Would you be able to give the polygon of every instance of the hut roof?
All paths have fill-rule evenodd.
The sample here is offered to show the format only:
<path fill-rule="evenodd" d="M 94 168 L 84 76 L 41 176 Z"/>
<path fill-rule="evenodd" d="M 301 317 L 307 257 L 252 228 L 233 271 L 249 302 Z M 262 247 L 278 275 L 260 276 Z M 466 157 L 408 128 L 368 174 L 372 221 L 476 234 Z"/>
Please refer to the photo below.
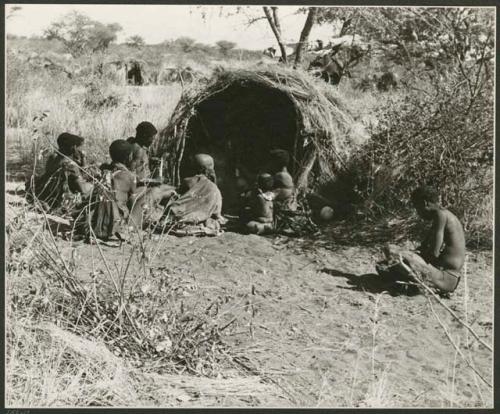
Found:
<path fill-rule="evenodd" d="M 234 111 L 234 106 L 242 107 L 240 112 L 246 112 L 246 117 L 251 117 L 257 106 L 264 105 L 267 99 L 266 90 L 276 95 L 280 95 L 281 105 L 286 101 L 291 105 L 291 114 L 285 122 L 293 122 L 295 126 L 286 130 L 296 135 L 290 138 L 294 142 L 296 166 L 293 170 L 298 187 L 307 187 L 309 182 L 308 177 L 314 166 L 320 171 L 320 179 L 332 178 L 338 170 L 344 166 L 354 148 L 364 141 L 365 135 L 363 128 L 356 122 L 352 114 L 335 88 L 321 80 L 317 80 L 305 71 L 288 68 L 278 65 L 265 66 L 261 65 L 250 69 L 218 68 L 209 80 L 201 84 L 195 84 L 184 91 L 165 129 L 161 131 L 155 149 L 156 155 L 170 161 L 170 173 L 175 182 L 179 180 L 179 168 L 186 146 L 186 141 L 191 138 L 190 121 L 197 116 L 205 103 L 216 100 L 224 95 L 232 97 L 231 105 L 225 105 L 226 110 Z M 251 89 L 263 94 L 262 99 L 259 104 L 236 93 L 230 94 L 229 90 L 236 87 Z M 272 130 L 251 134 L 254 140 L 268 140 L 267 135 L 279 134 L 279 123 L 284 114 L 277 114 Z M 225 117 L 224 110 L 213 116 Z M 238 118 L 234 118 L 232 122 L 238 122 Z"/>

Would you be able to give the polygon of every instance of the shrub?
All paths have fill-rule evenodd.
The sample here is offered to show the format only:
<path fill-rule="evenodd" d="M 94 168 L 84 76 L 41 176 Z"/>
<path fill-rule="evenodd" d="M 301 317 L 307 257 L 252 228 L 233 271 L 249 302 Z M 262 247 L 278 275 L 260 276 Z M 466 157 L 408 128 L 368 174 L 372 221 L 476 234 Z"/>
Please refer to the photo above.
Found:
<path fill-rule="evenodd" d="M 491 236 L 491 223 L 485 223 L 481 218 L 485 209 L 492 207 L 484 202 L 491 199 L 493 184 L 492 172 L 493 160 L 493 88 L 490 80 L 472 99 L 463 82 L 458 82 L 454 76 L 429 82 L 423 87 L 395 95 L 377 110 L 378 125 L 372 129 L 372 138 L 353 158 L 343 178 L 349 182 L 352 190 L 349 196 L 351 202 L 358 205 L 366 214 L 375 217 L 387 214 L 408 214 L 410 194 L 415 187 L 422 184 L 432 185 L 440 190 L 442 203 L 460 218 L 469 234 L 477 240 L 478 232 L 490 231 L 482 236 L 483 241 Z"/>

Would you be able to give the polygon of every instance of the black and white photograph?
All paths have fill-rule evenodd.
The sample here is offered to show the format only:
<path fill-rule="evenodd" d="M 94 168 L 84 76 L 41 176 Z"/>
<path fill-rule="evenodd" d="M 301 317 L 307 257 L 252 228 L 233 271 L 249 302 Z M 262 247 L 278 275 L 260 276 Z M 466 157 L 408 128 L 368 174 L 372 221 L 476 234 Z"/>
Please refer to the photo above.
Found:
<path fill-rule="evenodd" d="M 60 408 L 396 408 L 494 409 L 494 197 L 496 6 L 487 3 L 474 6 L 303 5 L 103 4 L 4 4 L 5 301 L 4 402 L 13 413 Z"/>

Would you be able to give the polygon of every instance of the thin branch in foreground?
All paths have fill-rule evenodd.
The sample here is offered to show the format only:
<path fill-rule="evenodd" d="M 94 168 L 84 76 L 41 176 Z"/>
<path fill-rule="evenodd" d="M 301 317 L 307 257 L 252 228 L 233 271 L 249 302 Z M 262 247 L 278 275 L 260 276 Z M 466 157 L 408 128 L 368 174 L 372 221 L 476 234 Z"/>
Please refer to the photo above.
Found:
<path fill-rule="evenodd" d="M 432 306 L 432 302 L 428 296 L 427 297 L 428 301 L 432 312 L 439 323 L 443 329 L 448 339 L 455 349 L 458 352 L 469 368 L 471 368 L 476 375 L 486 384 L 492 389 L 492 384 L 485 379 L 465 356 L 459 348 L 452 338 L 445 325 L 444 325 Z"/>
<path fill-rule="evenodd" d="M 416 282 L 426 290 L 426 292 L 430 293 L 437 302 L 442 306 L 462 325 L 469 330 L 469 331 L 475 338 L 479 342 L 486 348 L 491 352 L 493 352 L 492 347 L 482 340 L 474 330 L 466 323 L 460 319 L 456 313 L 447 306 L 433 291 L 416 276 L 414 271 L 407 265 L 403 261 L 399 261 L 413 277 Z"/>

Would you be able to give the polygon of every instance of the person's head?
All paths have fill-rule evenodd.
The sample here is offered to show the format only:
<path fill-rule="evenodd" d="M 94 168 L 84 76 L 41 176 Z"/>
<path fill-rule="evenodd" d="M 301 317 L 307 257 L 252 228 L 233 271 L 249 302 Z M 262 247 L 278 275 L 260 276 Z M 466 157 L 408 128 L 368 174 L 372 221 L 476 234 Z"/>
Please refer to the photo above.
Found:
<path fill-rule="evenodd" d="M 281 171 L 289 165 L 290 157 L 288 151 L 280 149 L 275 149 L 270 151 L 269 156 L 270 163 L 270 167 L 273 172 Z"/>
<path fill-rule="evenodd" d="M 429 186 L 420 186 L 414 190 L 411 196 L 412 203 L 416 210 L 419 216 L 426 219 L 431 217 L 431 212 L 439 207 L 439 195 L 436 189 Z"/>
<path fill-rule="evenodd" d="M 81 152 L 81 147 L 84 141 L 84 138 L 70 133 L 64 132 L 58 136 L 57 141 L 59 151 L 63 154 L 67 156 L 78 156 Z"/>
<path fill-rule="evenodd" d="M 257 184 L 258 188 L 264 192 L 271 191 L 273 188 L 273 179 L 272 175 L 265 173 L 257 175 Z"/>
<path fill-rule="evenodd" d="M 143 121 L 137 125 L 136 130 L 136 139 L 139 144 L 148 147 L 153 143 L 154 138 L 158 131 L 151 122 Z"/>
<path fill-rule="evenodd" d="M 125 140 L 120 139 L 112 142 L 109 148 L 109 153 L 111 158 L 114 163 L 121 163 L 127 166 L 129 165 L 132 158 L 133 151 L 133 147 L 130 143 Z"/>
<path fill-rule="evenodd" d="M 202 174 L 206 176 L 210 179 L 215 182 L 215 167 L 214 160 L 211 155 L 205 154 L 200 153 L 193 156 L 193 167 L 195 174 Z"/>

